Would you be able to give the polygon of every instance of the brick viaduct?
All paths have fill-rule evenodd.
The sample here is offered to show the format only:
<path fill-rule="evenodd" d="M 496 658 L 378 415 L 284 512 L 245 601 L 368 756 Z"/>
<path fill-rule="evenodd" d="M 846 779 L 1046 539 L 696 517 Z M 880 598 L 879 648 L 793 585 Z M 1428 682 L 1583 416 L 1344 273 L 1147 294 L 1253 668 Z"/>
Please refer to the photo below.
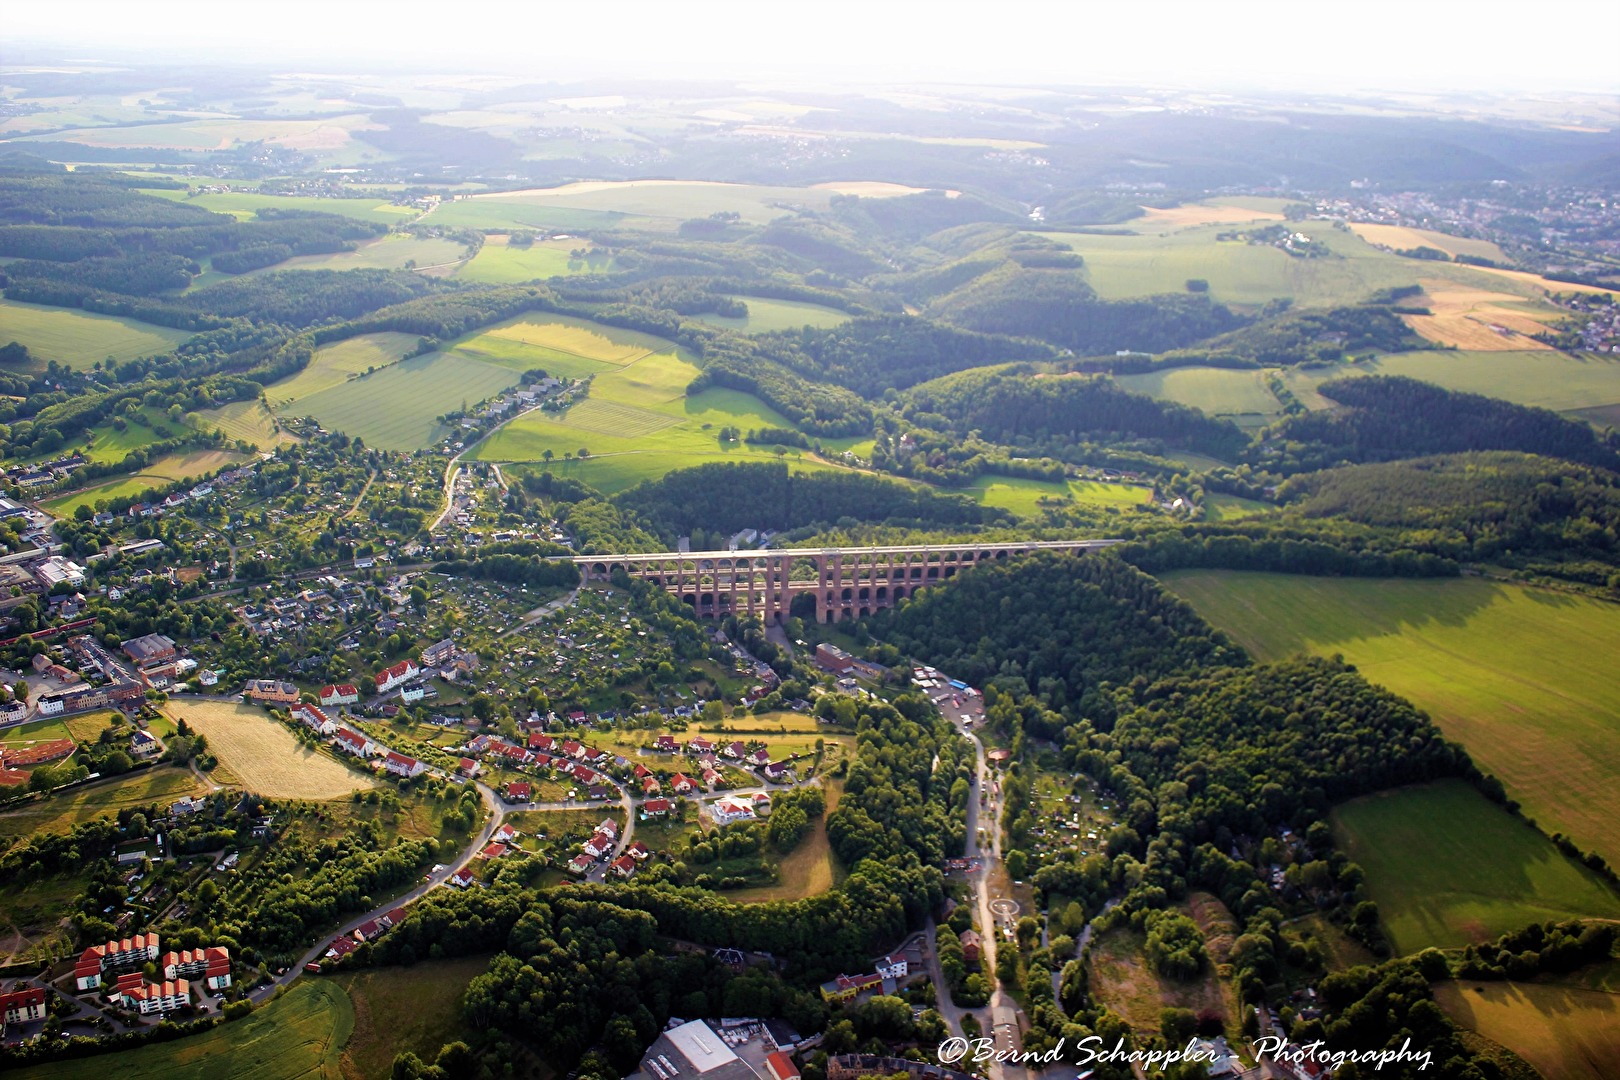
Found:
<path fill-rule="evenodd" d="M 730 614 L 753 615 L 768 623 L 787 620 L 796 597 L 813 596 L 816 622 L 826 623 L 868 615 L 976 564 L 1039 550 L 1087 551 L 1109 546 L 1118 540 L 1040 541 L 882 547 L 690 552 L 584 556 L 572 558 L 589 580 L 606 580 L 621 568 L 630 576 L 660 586 L 694 608 L 697 616 L 720 618 Z"/>

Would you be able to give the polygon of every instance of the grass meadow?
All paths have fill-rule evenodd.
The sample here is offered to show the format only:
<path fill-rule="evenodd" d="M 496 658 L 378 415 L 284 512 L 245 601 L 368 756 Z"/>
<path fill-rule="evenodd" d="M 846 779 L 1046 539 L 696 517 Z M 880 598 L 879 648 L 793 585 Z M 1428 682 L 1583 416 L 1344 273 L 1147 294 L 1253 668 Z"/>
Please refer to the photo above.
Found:
<path fill-rule="evenodd" d="M 1299 653 L 1342 654 L 1370 680 L 1397 692 L 1428 712 L 1447 736 L 1460 742 L 1546 830 L 1568 833 L 1583 850 L 1596 850 L 1611 862 L 1620 861 L 1620 685 L 1595 657 L 1620 656 L 1620 607 L 1593 599 L 1477 579 L 1401 580 L 1343 579 L 1226 571 L 1187 571 L 1164 575 L 1166 584 L 1262 660 Z"/>
<path fill-rule="evenodd" d="M 275 798 L 326 800 L 375 786 L 370 780 L 329 756 L 299 743 L 284 725 L 268 716 L 261 708 L 227 700 L 185 698 L 169 702 L 166 710 L 176 720 L 182 719 L 208 739 L 209 748 L 247 790 Z"/>
<path fill-rule="evenodd" d="M 269 386 L 265 394 L 267 402 L 275 409 L 327 389 L 338 386 L 369 369 L 383 367 L 397 362 L 416 345 L 419 339 L 414 335 L 397 332 L 376 332 L 345 339 L 318 349 L 305 367 L 296 373 Z"/>
<path fill-rule="evenodd" d="M 245 219 L 252 217 L 261 209 L 282 209 L 310 211 L 347 216 L 387 225 L 398 225 L 410 221 L 418 212 L 415 208 L 395 205 L 385 200 L 372 198 L 344 199 L 273 195 L 243 190 L 190 196 L 187 191 L 154 189 L 145 193 Z"/>
<path fill-rule="evenodd" d="M 209 449 L 169 455 L 152 462 L 142 472 L 63 494 L 41 502 L 39 507 L 56 516 L 72 515 L 81 504 L 95 507 L 101 502 L 136 496 L 150 489 L 163 489 L 177 482 L 198 478 L 223 468 L 249 460 L 249 456 L 230 451 Z"/>
<path fill-rule="evenodd" d="M 1456 351 L 1438 350 L 1390 354 L 1368 362 L 1288 373 L 1308 387 L 1341 375 L 1382 374 L 1406 376 L 1456 390 L 1498 397 L 1518 404 L 1571 412 L 1620 404 L 1620 359 L 1588 354 L 1574 356 L 1552 350 L 1512 351 Z M 1301 402 L 1312 408 L 1320 406 L 1301 395 Z"/>
<path fill-rule="evenodd" d="M 1477 982 L 1445 982 L 1435 986 L 1436 1001 L 1454 1022 L 1508 1048 L 1529 1063 L 1544 1080 L 1606 1080 L 1620 1074 L 1620 993 L 1569 985 L 1505 981 Z"/>
<path fill-rule="evenodd" d="M 1185 367 L 1132 375 L 1116 376 L 1114 381 L 1127 390 L 1196 407 L 1213 415 L 1242 420 L 1253 417 L 1262 420 L 1279 415 L 1282 407 L 1267 385 L 1264 371 L 1198 367 Z"/>
<path fill-rule="evenodd" d="M 1071 500 L 1079 504 L 1124 509 L 1145 505 L 1151 497 L 1151 490 L 1140 486 L 1083 480 L 1071 480 L 1063 483 L 1026 478 L 983 476 L 963 491 L 983 505 L 1002 508 L 1022 517 L 1040 517 L 1042 499 Z"/>
<path fill-rule="evenodd" d="M 520 373 L 451 352 L 437 352 L 402 360 L 369 375 L 363 375 L 304 396 L 281 407 L 283 413 L 312 416 L 327 429 L 341 431 L 364 440 L 366 445 L 386 450 L 409 451 L 427 448 L 450 430 L 438 417 L 467 403 L 469 407 L 518 383 Z"/>
<path fill-rule="evenodd" d="M 1604 881 L 1562 854 L 1546 836 L 1489 801 L 1463 780 L 1447 780 L 1368 795 L 1341 805 L 1333 813 L 1335 835 L 1351 859 L 1364 868 L 1369 895 L 1377 904 L 1389 936 L 1398 953 L 1409 954 L 1430 946 L 1448 948 L 1486 941 L 1530 923 L 1581 917 L 1620 918 L 1620 899 Z"/>
<path fill-rule="evenodd" d="M 528 247 L 510 247 L 507 235 L 495 234 L 485 238 L 485 242 L 476 257 L 453 270 L 453 276 L 461 280 L 484 283 L 505 284 L 524 282 L 576 273 L 609 271 L 614 266 L 611 257 L 577 259 L 570 256 L 573 251 L 590 246 L 588 241 L 575 238 L 564 240 L 537 239 Z"/>
<path fill-rule="evenodd" d="M 713 182 L 644 180 L 640 181 L 588 181 L 551 188 L 494 193 L 442 203 L 427 215 L 428 222 L 482 228 L 533 228 L 562 229 L 610 226 L 621 222 L 642 228 L 673 229 L 683 220 L 707 217 L 718 212 L 736 212 L 746 223 L 763 224 L 787 213 L 786 206 L 826 210 L 835 191 L 829 189 L 784 187 Z"/>
<path fill-rule="evenodd" d="M 11 839 L 38 831 L 62 833 L 81 823 L 124 809 L 156 803 L 167 804 L 188 795 L 205 793 L 207 787 L 187 770 L 169 766 L 156 766 L 46 797 L 0 815 L 0 838 Z"/>
<path fill-rule="evenodd" d="M 268 450 L 287 442 L 296 441 L 294 436 L 280 431 L 276 419 L 261 399 L 253 399 L 188 414 L 188 422 L 205 431 L 219 429 L 230 439 L 244 441 L 261 450 Z"/>
<path fill-rule="evenodd" d="M 121 1080 L 345 1080 L 340 1057 L 355 1028 L 355 1010 L 346 991 L 333 979 L 302 980 L 281 997 L 242 1019 L 195 1036 L 120 1052 L 114 1072 Z M 65 1080 L 86 1075 L 86 1061 L 70 1060 L 24 1068 L 12 1073 L 19 1080 Z"/>
<path fill-rule="evenodd" d="M 191 336 L 191 332 L 143 323 L 130 319 L 67 308 L 0 299 L 0 345 L 16 341 L 27 347 L 41 369 L 51 359 L 76 370 L 84 370 L 107 358 L 122 361 L 166 352 Z"/>
<path fill-rule="evenodd" d="M 747 333 L 764 333 L 783 330 L 796 330 L 805 326 L 824 328 L 837 326 L 851 319 L 850 315 L 836 309 L 810 303 L 745 296 L 735 296 L 747 306 L 747 314 L 741 317 L 730 317 L 709 313 L 696 316 L 702 322 Z"/>
<path fill-rule="evenodd" d="M 351 999 L 354 1029 L 343 1050 L 341 1062 L 346 1076 L 381 1077 L 390 1075 L 395 1055 L 412 1051 L 425 1060 L 432 1061 L 442 1046 L 464 1036 L 460 1010 L 461 1000 L 472 979 L 488 970 L 490 958 L 484 954 L 453 959 L 422 962 L 407 968 L 374 968 L 345 972 L 330 981 Z"/>

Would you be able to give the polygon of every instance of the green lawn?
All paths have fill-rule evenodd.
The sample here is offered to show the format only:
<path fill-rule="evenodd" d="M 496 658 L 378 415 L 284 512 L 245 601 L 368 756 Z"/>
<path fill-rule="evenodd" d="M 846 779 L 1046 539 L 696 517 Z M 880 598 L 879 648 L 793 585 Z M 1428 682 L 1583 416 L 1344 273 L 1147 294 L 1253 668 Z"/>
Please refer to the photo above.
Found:
<path fill-rule="evenodd" d="M 703 314 L 696 316 L 700 321 L 749 333 L 761 333 L 812 326 L 819 328 L 838 326 L 852 318 L 849 314 L 832 308 L 810 303 L 745 296 L 735 296 L 747 306 L 746 316 L 738 317 Z"/>
<path fill-rule="evenodd" d="M 164 489 L 177 481 L 197 478 L 249 459 L 243 455 L 223 450 L 203 450 L 168 455 L 151 463 L 141 472 L 54 497 L 39 504 L 42 509 L 56 516 L 70 516 L 81 504 L 95 507 L 99 502 L 136 496 L 149 489 Z"/>
<path fill-rule="evenodd" d="M 1620 685 L 1600 658 L 1620 656 L 1620 607 L 1593 599 L 1477 579 L 1397 580 L 1347 579 L 1220 571 L 1186 571 L 1164 575 L 1166 584 L 1262 660 L 1298 653 L 1342 654 L 1370 679 L 1408 698 L 1431 715 L 1448 737 L 1458 740 L 1548 831 L 1563 831 L 1585 850 L 1596 850 L 1612 863 L 1620 861 Z"/>
<path fill-rule="evenodd" d="M 95 362 L 110 358 L 120 361 L 167 352 L 191 336 L 189 332 L 76 309 L 0 300 L 0 345 L 16 341 L 26 346 L 42 368 L 51 359 L 77 370 L 89 369 Z"/>
<path fill-rule="evenodd" d="M 428 448 L 450 430 L 436 418 L 465 404 L 469 407 L 519 382 L 519 373 L 450 352 L 437 352 L 401 361 L 368 376 L 359 377 L 303 397 L 283 408 L 283 412 L 312 416 L 325 427 L 363 439 L 367 445 L 386 450 L 410 451 Z"/>
<path fill-rule="evenodd" d="M 395 1055 L 409 1050 L 430 1063 L 444 1044 L 463 1037 L 461 999 L 470 980 L 488 970 L 490 958 L 485 954 L 454 959 L 419 963 L 407 968 L 373 968 L 337 975 L 332 981 L 351 999 L 354 1017 L 353 1034 L 343 1052 L 344 1063 L 352 1074 L 365 1077 L 389 1076 Z"/>
<path fill-rule="evenodd" d="M 1564 856 L 1545 836 L 1493 804 L 1462 780 L 1447 780 L 1367 796 L 1339 806 L 1333 814 L 1336 835 L 1350 857 L 1364 868 L 1369 895 L 1378 904 L 1387 932 L 1399 953 L 1409 954 L 1430 946 L 1451 947 L 1489 940 L 1533 922 L 1581 917 L 1620 918 L 1620 897 L 1592 873 Z"/>
<path fill-rule="evenodd" d="M 318 349 L 306 367 L 294 374 L 273 384 L 266 389 L 266 399 L 272 407 L 280 407 L 330 388 L 342 385 L 354 376 L 373 368 L 384 367 L 397 361 L 418 344 L 418 336 L 397 332 L 376 332 L 342 340 Z"/>
<path fill-rule="evenodd" d="M 54 1080 L 86 1076 L 88 1070 L 126 1080 L 343 1080 L 339 1056 L 355 1025 L 355 1013 L 347 993 L 331 979 L 304 980 L 283 996 L 242 1020 L 219 1026 L 199 1036 L 142 1047 L 120 1053 L 113 1068 L 99 1067 L 83 1059 L 21 1069 L 13 1074 L 20 1080 Z"/>

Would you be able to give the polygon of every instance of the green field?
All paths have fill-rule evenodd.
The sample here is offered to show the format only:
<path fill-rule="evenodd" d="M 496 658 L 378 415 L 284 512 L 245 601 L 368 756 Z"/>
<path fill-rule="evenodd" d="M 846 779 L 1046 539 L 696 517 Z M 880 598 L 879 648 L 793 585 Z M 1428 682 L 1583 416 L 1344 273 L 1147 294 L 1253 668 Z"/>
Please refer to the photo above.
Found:
<path fill-rule="evenodd" d="M 120 1052 L 114 1068 L 95 1068 L 83 1059 L 21 1069 L 12 1074 L 20 1080 L 53 1080 L 85 1076 L 87 1068 L 117 1076 L 123 1080 L 342 1080 L 341 1052 L 355 1026 L 355 1012 L 346 992 L 332 980 L 303 980 L 282 997 L 238 1021 L 217 1027 L 201 1035 Z"/>
<path fill-rule="evenodd" d="M 476 450 L 477 458 L 505 463 L 540 463 L 548 450 L 554 456 L 549 468 L 611 493 L 673 470 L 712 461 L 773 461 L 778 457 L 770 448 L 718 441 L 719 428 L 792 427 L 786 419 L 749 394 L 715 388 L 687 398 L 685 389 L 700 371 L 684 352 L 663 339 L 581 320 L 549 316 L 523 316 L 457 344 L 454 352 L 501 364 L 514 372 L 537 367 L 567 377 L 592 377 L 589 396 L 564 413 L 533 411 L 506 424 Z M 811 459 L 805 451 L 794 449 L 783 456 L 800 468 L 821 469 L 834 467 Z M 587 460 L 565 460 L 582 449 L 589 452 Z"/>
<path fill-rule="evenodd" d="M 1531 1065 L 1545 1080 L 1607 1080 L 1620 1074 L 1620 993 L 1560 984 L 1493 982 L 1447 982 L 1435 986 L 1436 999 L 1452 1021 L 1512 1050 Z"/>
<path fill-rule="evenodd" d="M 612 258 L 576 259 L 571 257 L 571 251 L 589 247 L 589 242 L 578 238 L 558 241 L 538 239 L 529 247 L 514 247 L 507 245 L 508 236 L 498 234 L 487 237 L 477 256 L 454 271 L 455 278 L 468 281 L 502 284 L 524 282 L 575 273 L 604 272 L 612 268 Z"/>
<path fill-rule="evenodd" d="M 346 199 L 272 195 L 245 191 L 192 195 L 180 190 L 153 190 L 146 193 L 244 219 L 252 217 L 261 209 L 290 209 L 335 214 L 388 225 L 398 225 L 408 221 L 419 213 L 415 208 L 394 205 L 384 199 Z"/>
<path fill-rule="evenodd" d="M 460 1003 L 469 981 L 488 970 L 489 956 L 479 955 L 457 959 L 423 962 L 407 968 L 372 968 L 342 974 L 330 980 L 353 1002 L 354 1028 L 342 1055 L 346 1074 L 364 1077 L 388 1077 L 395 1056 L 409 1050 L 430 1063 L 444 1044 L 464 1037 Z"/>
<path fill-rule="evenodd" d="M 405 269 L 408 262 L 414 268 L 441 267 L 449 271 L 464 256 L 465 246 L 451 239 L 429 237 L 421 238 L 395 233 L 361 243 L 352 251 L 296 256 L 275 264 L 234 275 L 208 268 L 193 280 L 190 289 L 197 289 L 235 278 L 297 269 L 310 270 L 347 270 L 372 268 L 394 270 Z M 310 200 L 332 202 L 340 200 Z"/>
<path fill-rule="evenodd" d="M 271 449 L 283 442 L 292 440 L 292 436 L 279 432 L 274 415 L 259 398 L 195 412 L 188 415 L 188 422 L 204 431 L 221 430 L 232 440 L 243 440 L 261 450 Z"/>
<path fill-rule="evenodd" d="M 81 371 L 108 357 L 120 361 L 167 352 L 191 336 L 190 332 L 75 309 L 0 300 L 0 345 L 16 341 L 26 346 L 40 367 L 52 360 Z"/>
<path fill-rule="evenodd" d="M 318 349 L 306 367 L 300 371 L 267 387 L 265 399 L 275 409 L 328 389 L 342 385 L 352 377 L 373 368 L 381 368 L 396 362 L 418 344 L 418 336 L 396 332 L 377 332 L 349 338 Z"/>
<path fill-rule="evenodd" d="M 1584 850 L 1596 850 L 1611 862 L 1620 861 L 1620 684 L 1597 658 L 1620 655 L 1620 607 L 1592 599 L 1476 579 L 1400 580 L 1346 579 L 1219 571 L 1190 571 L 1165 574 L 1166 584 L 1262 660 L 1299 653 L 1342 654 L 1370 679 L 1408 698 L 1431 715 L 1447 736 L 1460 742 L 1546 830 L 1567 833 Z"/>
<path fill-rule="evenodd" d="M 1186 367 L 1133 375 L 1116 376 L 1116 382 L 1127 390 L 1196 407 L 1212 415 L 1261 420 L 1280 414 L 1281 406 L 1266 384 L 1264 372 L 1257 370 L 1237 370 L 1201 367 Z"/>
<path fill-rule="evenodd" d="M 718 212 L 737 212 L 746 223 L 763 224 L 790 212 L 784 205 L 825 211 L 834 192 L 823 189 L 686 181 L 632 181 L 624 182 L 588 182 L 555 188 L 493 194 L 441 203 L 426 219 L 436 224 L 491 228 L 581 229 L 607 227 L 622 222 L 641 228 L 673 228 L 682 220 L 707 217 Z"/>
<path fill-rule="evenodd" d="M 1022 517 L 1040 517 L 1042 510 L 1040 503 L 1043 499 L 1071 500 L 1082 505 L 1125 508 L 1145 505 L 1151 495 L 1150 489 L 1138 486 L 1082 480 L 1073 480 L 1062 483 L 1023 478 L 985 476 L 978 479 L 966 489 L 980 504 L 1006 509 Z"/>
<path fill-rule="evenodd" d="M 14 838 L 36 831 L 65 832 L 74 825 L 127 808 L 155 803 L 166 804 L 185 796 L 206 792 L 206 786 L 188 771 L 167 765 L 142 770 L 121 778 L 96 783 L 47 797 L 0 815 L 0 838 Z"/>
<path fill-rule="evenodd" d="M 1451 389 L 1501 398 L 1518 404 L 1572 412 L 1620 405 L 1620 359 L 1589 354 L 1574 356 L 1551 350 L 1485 352 L 1436 350 L 1396 354 L 1353 365 L 1298 372 L 1299 381 L 1311 386 L 1341 375 L 1362 374 L 1400 375 L 1429 382 Z M 1302 404 L 1316 406 L 1301 395 Z"/>
<path fill-rule="evenodd" d="M 378 449 L 406 451 L 424 449 L 442 438 L 450 429 L 436 418 L 465 404 L 469 407 L 519 382 L 519 373 L 450 352 L 437 352 L 400 361 L 379 371 L 303 397 L 282 410 L 313 417 L 326 428 L 347 433 Z"/>
<path fill-rule="evenodd" d="M 1388 934 L 1398 953 L 1409 954 L 1431 946 L 1446 948 L 1489 940 L 1530 923 L 1579 917 L 1620 918 L 1620 899 L 1601 879 L 1563 855 L 1543 834 L 1491 803 L 1463 780 L 1447 780 L 1370 795 L 1341 805 L 1333 813 L 1335 835 L 1351 859 L 1364 868 L 1369 896 L 1376 902 Z"/>
<path fill-rule="evenodd" d="M 811 326 L 819 328 L 838 326 L 852 318 L 847 313 L 817 304 L 744 296 L 735 296 L 747 306 L 747 314 L 739 318 L 712 314 L 703 314 L 696 316 L 700 321 L 748 333 L 763 333 Z"/>
<path fill-rule="evenodd" d="M 1284 296 L 1303 306 L 1349 303 L 1384 287 L 1417 284 L 1419 277 L 1451 272 L 1447 264 L 1417 263 L 1374 248 L 1355 235 L 1334 229 L 1328 222 L 1296 222 L 1293 227 L 1329 247 L 1334 257 L 1297 258 L 1271 246 L 1215 240 L 1221 232 L 1249 229 L 1252 225 L 1205 225 L 1161 233 L 1116 236 L 1052 231 L 1039 234 L 1066 244 L 1085 259 L 1084 278 L 1105 300 L 1184 292 L 1187 279 L 1208 280 L 1213 300 L 1252 308 Z"/>

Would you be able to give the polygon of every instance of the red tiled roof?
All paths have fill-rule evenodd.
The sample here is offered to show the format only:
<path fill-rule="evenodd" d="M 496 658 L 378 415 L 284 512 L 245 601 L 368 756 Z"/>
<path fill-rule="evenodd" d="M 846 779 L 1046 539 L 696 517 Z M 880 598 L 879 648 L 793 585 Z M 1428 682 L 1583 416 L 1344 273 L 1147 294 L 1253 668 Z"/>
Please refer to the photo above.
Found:
<path fill-rule="evenodd" d="M 673 805 L 668 799 L 659 798 L 650 800 L 643 804 L 643 811 L 651 813 L 658 813 L 667 812 L 671 809 Z"/>

